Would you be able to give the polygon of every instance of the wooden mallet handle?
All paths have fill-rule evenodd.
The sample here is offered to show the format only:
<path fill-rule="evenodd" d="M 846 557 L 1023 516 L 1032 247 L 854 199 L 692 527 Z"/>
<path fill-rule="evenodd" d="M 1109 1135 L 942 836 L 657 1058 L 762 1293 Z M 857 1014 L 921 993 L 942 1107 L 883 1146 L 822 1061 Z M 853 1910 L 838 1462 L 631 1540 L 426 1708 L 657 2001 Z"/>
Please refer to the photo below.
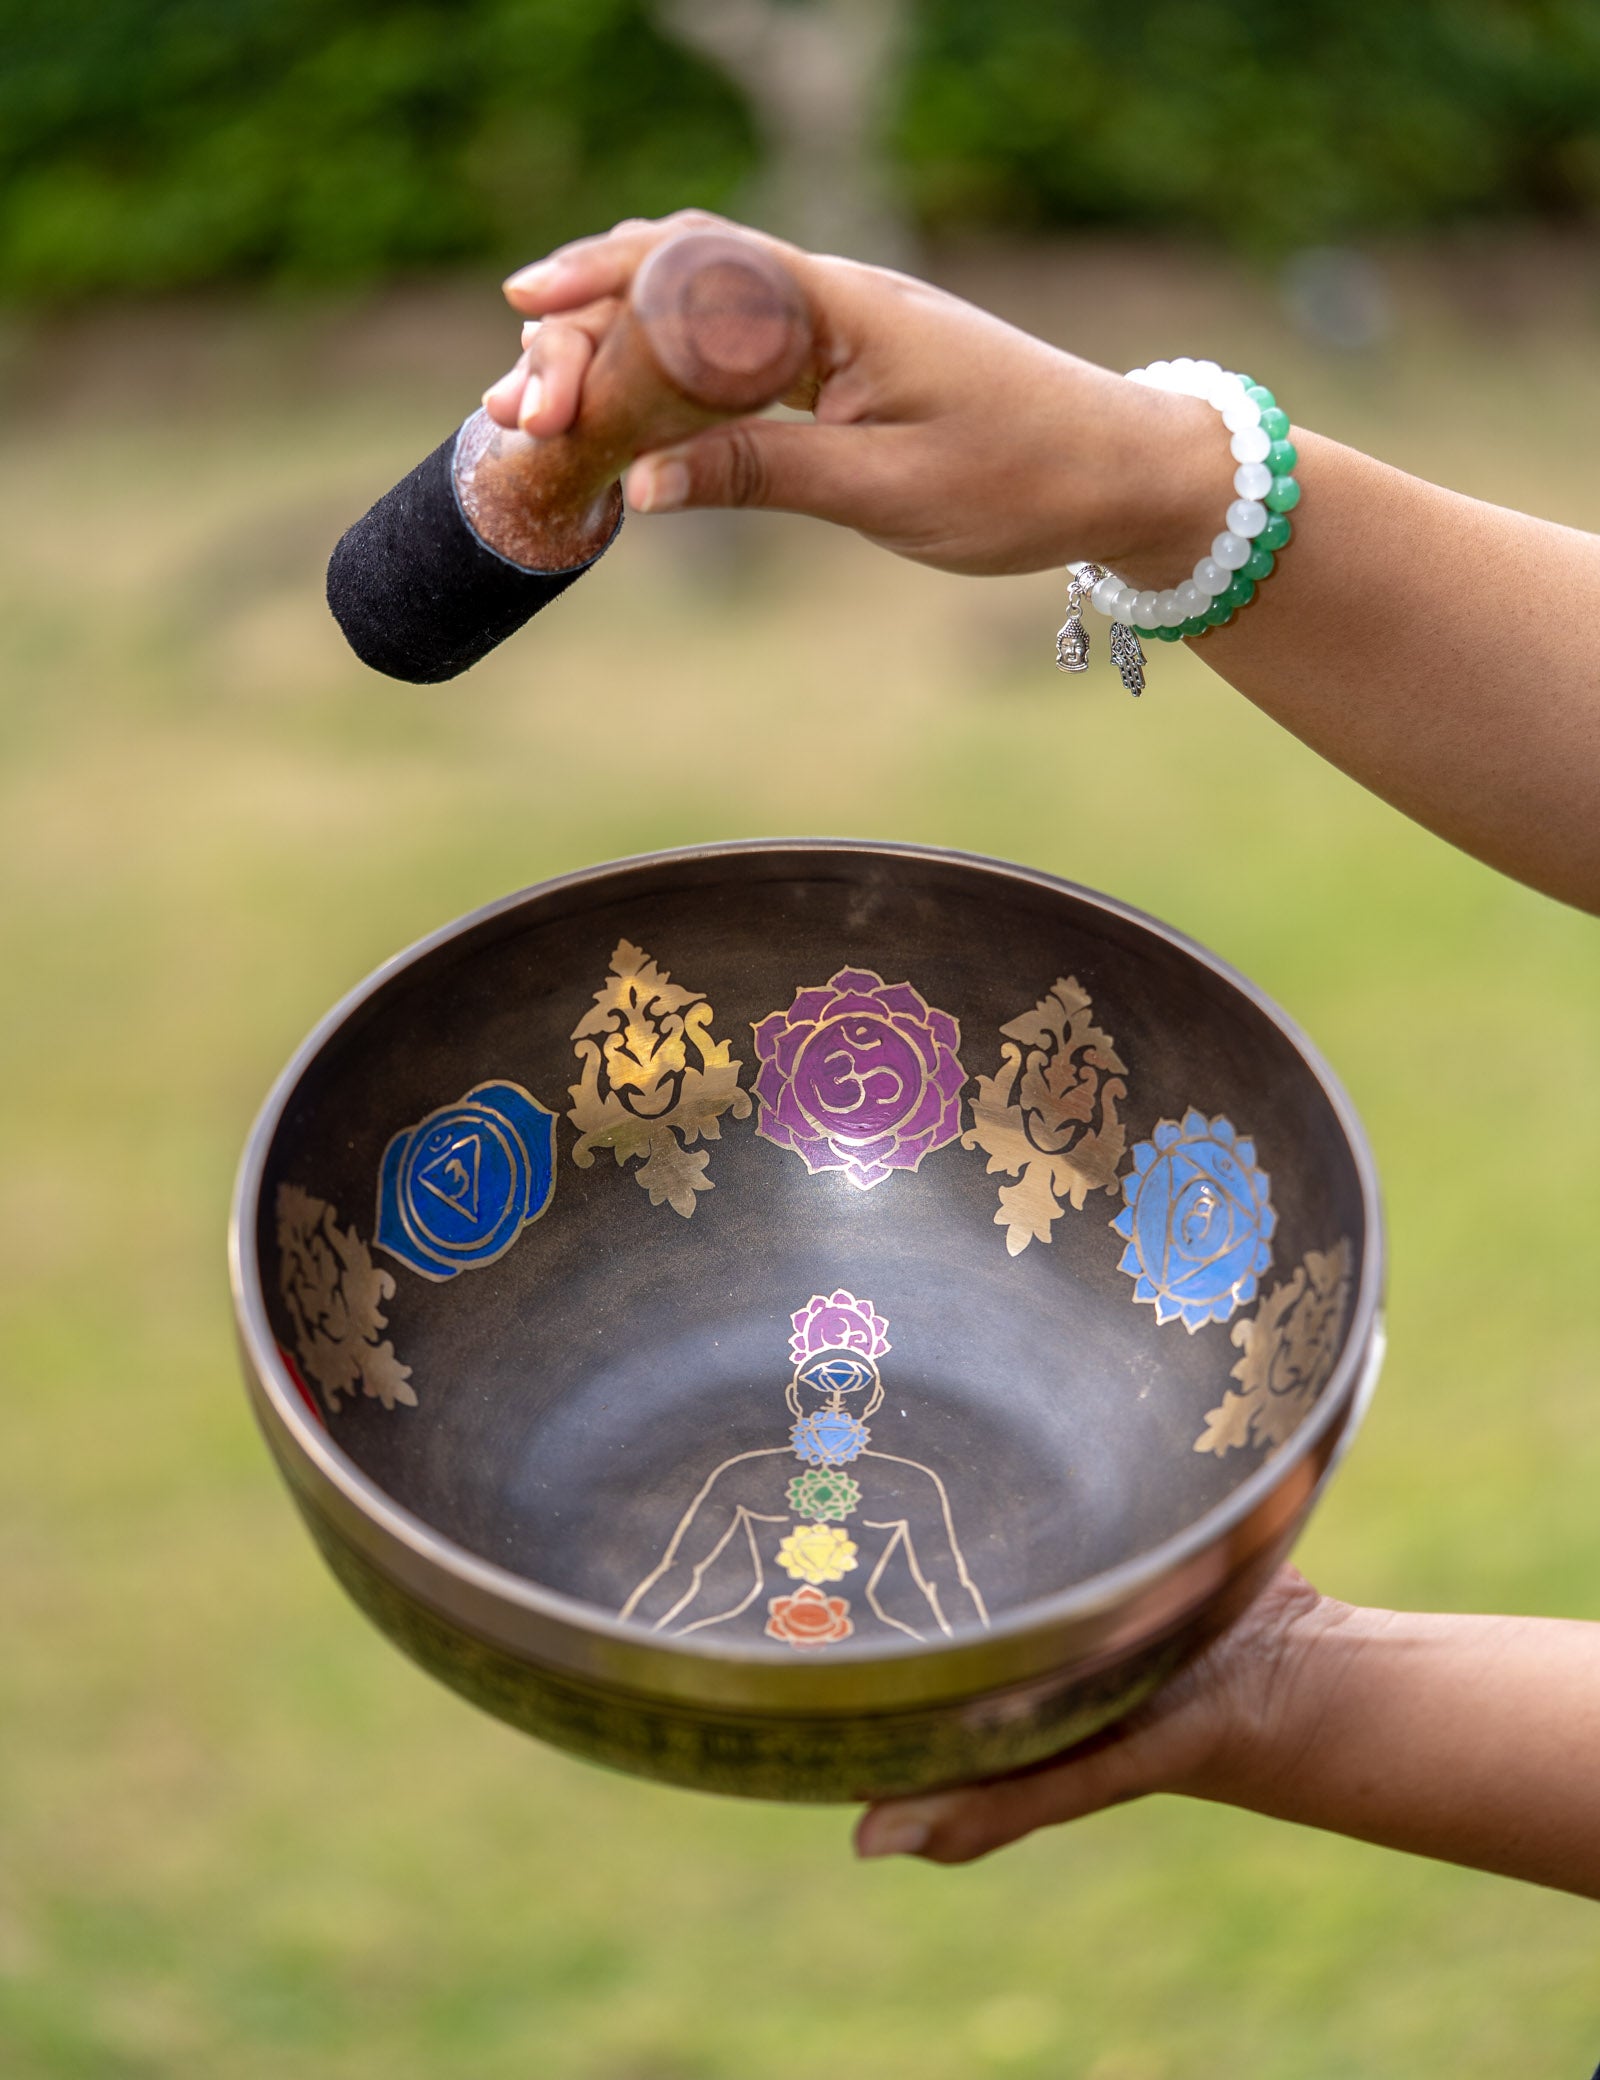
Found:
<path fill-rule="evenodd" d="M 568 433 L 542 440 L 500 428 L 480 410 L 349 530 L 333 552 L 328 575 L 329 605 L 358 656 L 378 670 L 421 684 L 446 679 L 469 667 L 568 586 L 609 545 L 621 518 L 620 474 L 636 455 L 689 437 L 719 421 L 761 410 L 790 391 L 812 355 L 812 322 L 804 296 L 783 263 L 753 240 L 724 232 L 690 232 L 655 249 L 638 271 L 628 300 L 602 338 L 582 385 L 578 418 Z"/>
<path fill-rule="evenodd" d="M 566 433 L 543 441 L 499 428 L 482 413 L 473 416 L 458 450 L 455 479 L 463 510 L 481 539 L 523 568 L 548 572 L 568 569 L 597 554 L 614 532 L 620 505 L 619 476 L 636 455 L 681 440 L 723 419 L 761 410 L 785 394 L 800 374 L 811 352 L 811 326 L 805 301 L 783 264 L 754 241 L 719 232 L 693 232 L 655 248 L 638 271 L 628 302 L 603 338 L 585 377 L 576 424 Z"/>

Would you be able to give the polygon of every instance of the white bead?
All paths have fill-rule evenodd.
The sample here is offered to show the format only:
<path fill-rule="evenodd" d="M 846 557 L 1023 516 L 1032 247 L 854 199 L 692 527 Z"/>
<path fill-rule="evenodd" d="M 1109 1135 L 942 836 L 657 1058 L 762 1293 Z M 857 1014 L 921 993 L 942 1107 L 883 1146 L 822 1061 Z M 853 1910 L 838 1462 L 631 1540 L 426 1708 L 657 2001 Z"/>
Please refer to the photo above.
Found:
<path fill-rule="evenodd" d="M 1126 372 L 1126 380 L 1145 387 L 1154 387 L 1152 379 L 1147 369 L 1137 368 Z"/>
<path fill-rule="evenodd" d="M 1231 573 L 1212 555 L 1199 560 L 1194 568 L 1193 581 L 1206 596 L 1208 601 L 1224 590 L 1231 581 Z"/>
<path fill-rule="evenodd" d="M 1202 614 L 1210 605 L 1214 594 L 1202 587 L 1196 579 L 1189 579 L 1176 588 L 1177 597 L 1182 606 L 1184 619 Z M 1219 574 L 1226 583 L 1227 575 L 1218 566 Z"/>
<path fill-rule="evenodd" d="M 1169 387 L 1171 364 L 1164 360 L 1156 360 L 1147 365 L 1144 372 L 1147 380 L 1153 387 L 1164 389 Z"/>
<path fill-rule="evenodd" d="M 1207 400 L 1219 413 L 1223 413 L 1236 402 L 1242 400 L 1244 395 L 1243 388 L 1229 375 L 1224 373 L 1213 382 L 1206 393 Z"/>
<path fill-rule="evenodd" d="M 1112 573 L 1101 579 L 1095 586 L 1091 594 L 1091 601 L 1094 608 L 1102 614 L 1108 616 L 1112 613 L 1114 598 L 1121 589 L 1121 581 Z"/>
<path fill-rule="evenodd" d="M 1212 387 L 1223 374 L 1219 364 L 1210 359 L 1198 359 L 1194 365 L 1194 377 L 1197 387 L 1196 395 L 1208 396 Z"/>
<path fill-rule="evenodd" d="M 1272 485 L 1272 472 L 1264 462 L 1241 463 L 1235 472 L 1233 480 L 1234 489 L 1240 498 L 1250 500 L 1261 500 Z"/>
<path fill-rule="evenodd" d="M 1125 624 L 1131 622 L 1137 595 L 1134 588 L 1125 583 L 1120 583 L 1118 592 L 1113 602 L 1112 618 Z"/>
<path fill-rule="evenodd" d="M 1192 357 L 1180 356 L 1174 358 L 1171 364 L 1171 370 L 1174 387 L 1186 393 L 1193 383 L 1196 365 Z"/>
<path fill-rule="evenodd" d="M 1229 571 L 1238 571 L 1252 554 L 1251 541 L 1240 534 L 1225 530 L 1215 537 L 1212 544 L 1212 554 L 1216 561 Z"/>
<path fill-rule="evenodd" d="M 1131 617 L 1135 626 L 1145 629 L 1152 629 L 1159 624 L 1158 593 L 1152 589 L 1137 593 L 1133 603 Z"/>
<path fill-rule="evenodd" d="M 1237 399 L 1231 402 L 1224 410 L 1222 416 L 1225 425 L 1232 434 L 1242 432 L 1260 424 L 1261 411 L 1258 403 L 1241 393 Z"/>
<path fill-rule="evenodd" d="M 1158 599 L 1158 610 L 1160 625 L 1168 627 L 1177 627 L 1187 616 L 1175 589 L 1168 589 L 1161 592 Z"/>
<path fill-rule="evenodd" d="M 1225 515 L 1225 525 L 1232 533 L 1252 539 L 1263 530 L 1268 520 L 1267 508 L 1257 500 L 1241 498 L 1230 504 Z"/>
<path fill-rule="evenodd" d="M 1271 445 L 1269 437 L 1259 424 L 1259 412 L 1258 423 L 1243 430 L 1234 431 L 1230 444 L 1230 451 L 1237 463 L 1264 462 Z"/>

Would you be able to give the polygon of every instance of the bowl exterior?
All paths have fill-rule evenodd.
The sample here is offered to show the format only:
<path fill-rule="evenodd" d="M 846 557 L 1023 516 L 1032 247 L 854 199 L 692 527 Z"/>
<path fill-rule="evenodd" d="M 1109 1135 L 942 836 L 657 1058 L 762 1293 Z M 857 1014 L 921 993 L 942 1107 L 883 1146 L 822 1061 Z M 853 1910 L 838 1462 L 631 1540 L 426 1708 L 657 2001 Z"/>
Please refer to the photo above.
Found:
<path fill-rule="evenodd" d="M 419 1666 L 489 1714 L 589 1762 L 690 1789 L 785 1802 L 828 1803 L 907 1795 L 1023 1769 L 1064 1751 L 1132 1712 L 1245 1610 L 1287 1554 L 1362 1412 L 1381 1360 L 1382 1332 L 1375 1321 L 1349 1394 L 1313 1452 L 1226 1535 L 1137 1584 L 1058 1641 L 1056 1665 L 1017 1683 L 996 1650 L 986 1686 L 982 1666 L 967 1675 L 979 1687 L 900 1710 L 873 1709 L 873 1671 L 862 1671 L 860 1708 L 845 1701 L 829 1712 L 800 1711 L 790 1698 L 735 1710 L 633 1688 L 599 1664 L 582 1674 L 531 1653 L 516 1634 L 515 1612 L 497 1641 L 480 1605 L 469 1618 L 458 1575 L 350 1509 L 304 1452 L 245 1353 L 254 1407 L 301 1516 L 331 1572 L 366 1616 Z"/>

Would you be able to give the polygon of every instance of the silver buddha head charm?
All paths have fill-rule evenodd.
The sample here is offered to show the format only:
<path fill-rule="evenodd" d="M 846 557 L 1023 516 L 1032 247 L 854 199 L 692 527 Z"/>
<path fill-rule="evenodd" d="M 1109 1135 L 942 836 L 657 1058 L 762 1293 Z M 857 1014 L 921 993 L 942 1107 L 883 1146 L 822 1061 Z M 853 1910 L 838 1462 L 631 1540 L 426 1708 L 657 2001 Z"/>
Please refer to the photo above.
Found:
<path fill-rule="evenodd" d="M 1089 657 L 1089 639 L 1076 610 L 1070 612 L 1067 619 L 1057 634 L 1056 661 L 1058 668 L 1064 671 L 1076 673 L 1087 669 Z"/>

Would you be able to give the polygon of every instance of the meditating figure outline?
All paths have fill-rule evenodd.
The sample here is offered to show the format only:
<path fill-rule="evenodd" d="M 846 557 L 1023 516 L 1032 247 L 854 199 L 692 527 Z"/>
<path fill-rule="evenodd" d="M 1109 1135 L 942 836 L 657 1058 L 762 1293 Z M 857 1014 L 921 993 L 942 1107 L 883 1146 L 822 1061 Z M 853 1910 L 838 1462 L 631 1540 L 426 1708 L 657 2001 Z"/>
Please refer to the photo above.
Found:
<path fill-rule="evenodd" d="M 873 1622 L 918 1641 L 974 1621 L 987 1629 L 988 1610 L 960 1549 L 946 1485 L 931 1468 L 901 1455 L 871 1450 L 867 1421 L 884 1399 L 877 1360 L 889 1351 L 886 1320 L 843 1288 L 813 1298 L 792 1317 L 794 1370 L 785 1393 L 794 1421 L 787 1444 L 731 1455 L 712 1470 L 678 1523 L 657 1566 L 638 1584 L 620 1614 L 679 1638 L 739 1619 L 773 1586 L 794 1585 L 766 1599 L 766 1635 L 800 1649 L 844 1641 Z M 859 1416 L 846 1404 L 861 1396 Z"/>

